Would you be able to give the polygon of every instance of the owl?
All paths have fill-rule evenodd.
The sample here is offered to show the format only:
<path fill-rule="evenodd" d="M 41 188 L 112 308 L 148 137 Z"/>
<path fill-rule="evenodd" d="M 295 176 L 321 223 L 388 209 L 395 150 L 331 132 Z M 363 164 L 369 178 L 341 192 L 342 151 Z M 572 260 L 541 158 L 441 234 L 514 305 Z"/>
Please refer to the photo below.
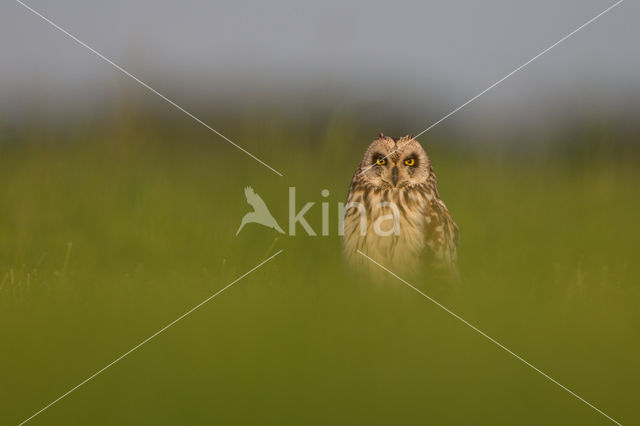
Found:
<path fill-rule="evenodd" d="M 376 270 L 379 274 L 379 267 L 360 254 L 359 250 L 397 274 L 419 272 L 424 265 L 455 271 L 459 238 L 458 228 L 446 206 L 439 196 L 436 178 L 429 158 L 420 144 L 410 135 L 398 138 L 387 137 L 381 134 L 368 147 L 352 179 L 344 211 L 343 248 L 345 257 L 348 263 L 371 271 Z"/>

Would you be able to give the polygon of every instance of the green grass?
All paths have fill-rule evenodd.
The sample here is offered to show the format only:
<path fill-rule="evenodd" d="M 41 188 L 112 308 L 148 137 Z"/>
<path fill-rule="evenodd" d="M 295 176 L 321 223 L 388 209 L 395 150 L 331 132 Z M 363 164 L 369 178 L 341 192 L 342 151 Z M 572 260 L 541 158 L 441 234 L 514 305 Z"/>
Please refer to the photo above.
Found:
<path fill-rule="evenodd" d="M 336 203 L 344 200 L 351 175 L 369 138 L 346 121 L 336 120 L 320 130 L 289 126 L 280 122 L 255 120 L 227 129 L 229 135 L 286 175 L 279 177 L 203 129 L 186 122 L 179 125 L 139 119 L 59 131 L 43 128 L 5 138 L 0 144 L 0 425 L 20 422 L 278 250 L 282 254 L 31 421 L 35 424 L 397 424 L 524 424 L 608 424 L 602 416 L 399 282 L 380 287 L 343 269 L 338 236 L 307 237 L 299 227 L 296 238 L 250 224 L 235 238 L 241 217 L 247 210 L 243 187 L 253 185 L 286 230 L 288 186 L 297 186 L 298 205 L 315 200 L 308 221 L 320 231 L 320 190 L 330 189 L 331 225 L 335 230 Z M 569 148 L 533 150 L 518 154 L 495 147 L 483 152 L 427 137 L 422 139 L 438 173 L 441 193 L 461 229 L 460 289 L 455 295 L 428 281 L 412 283 L 622 423 L 638 422 L 637 404 L 638 352 L 640 348 L 639 171 L 635 158 L 605 154 L 586 139 Z"/>

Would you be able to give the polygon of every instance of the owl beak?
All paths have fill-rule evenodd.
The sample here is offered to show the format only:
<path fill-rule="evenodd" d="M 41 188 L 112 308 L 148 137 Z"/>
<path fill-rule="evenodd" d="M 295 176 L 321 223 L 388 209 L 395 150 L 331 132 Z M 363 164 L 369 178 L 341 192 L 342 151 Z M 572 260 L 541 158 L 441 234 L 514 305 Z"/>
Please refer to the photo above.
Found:
<path fill-rule="evenodd" d="M 398 177 L 398 170 L 397 166 L 394 166 L 392 169 L 392 178 L 393 186 L 396 187 L 397 187 Z"/>

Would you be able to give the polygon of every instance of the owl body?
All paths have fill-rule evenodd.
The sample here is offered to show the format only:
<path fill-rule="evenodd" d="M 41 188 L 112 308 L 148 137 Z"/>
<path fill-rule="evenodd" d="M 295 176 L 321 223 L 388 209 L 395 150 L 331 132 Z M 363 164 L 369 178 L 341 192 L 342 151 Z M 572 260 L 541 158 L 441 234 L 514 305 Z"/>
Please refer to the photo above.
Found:
<path fill-rule="evenodd" d="M 346 260 L 361 269 L 372 270 L 379 268 L 359 253 L 360 251 L 396 273 L 417 272 L 424 264 L 442 268 L 455 269 L 458 239 L 458 229 L 447 208 L 439 197 L 436 178 L 429 159 L 420 145 L 413 137 L 392 138 L 381 135 L 368 148 L 352 179 L 345 207 L 343 247 Z"/>

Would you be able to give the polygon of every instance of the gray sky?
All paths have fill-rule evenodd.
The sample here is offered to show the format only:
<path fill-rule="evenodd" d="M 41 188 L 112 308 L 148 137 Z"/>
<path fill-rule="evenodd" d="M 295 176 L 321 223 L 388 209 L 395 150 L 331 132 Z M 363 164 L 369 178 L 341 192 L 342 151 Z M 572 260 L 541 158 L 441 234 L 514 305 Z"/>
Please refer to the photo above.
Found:
<path fill-rule="evenodd" d="M 301 2 L 292 0 L 248 1 L 135 1 L 26 0 L 29 5 L 174 100 L 196 110 L 208 104 L 228 105 L 232 101 L 241 106 L 279 102 L 298 107 L 323 101 L 339 110 L 360 107 L 405 114 L 418 132 L 614 3 L 608 0 L 534 1 L 487 0 L 366 2 L 362 0 Z M 624 109 L 638 93 L 640 69 L 640 4 L 628 0 L 518 73 L 460 113 L 456 120 L 531 119 L 531 114 L 551 114 L 549 106 L 590 111 Z M 17 114 L 26 105 L 37 103 L 42 109 L 68 109 L 88 104 L 113 106 L 124 91 L 139 91 L 141 96 L 153 97 L 113 68 L 12 0 L 0 3 L 0 97 L 4 114 Z"/>

